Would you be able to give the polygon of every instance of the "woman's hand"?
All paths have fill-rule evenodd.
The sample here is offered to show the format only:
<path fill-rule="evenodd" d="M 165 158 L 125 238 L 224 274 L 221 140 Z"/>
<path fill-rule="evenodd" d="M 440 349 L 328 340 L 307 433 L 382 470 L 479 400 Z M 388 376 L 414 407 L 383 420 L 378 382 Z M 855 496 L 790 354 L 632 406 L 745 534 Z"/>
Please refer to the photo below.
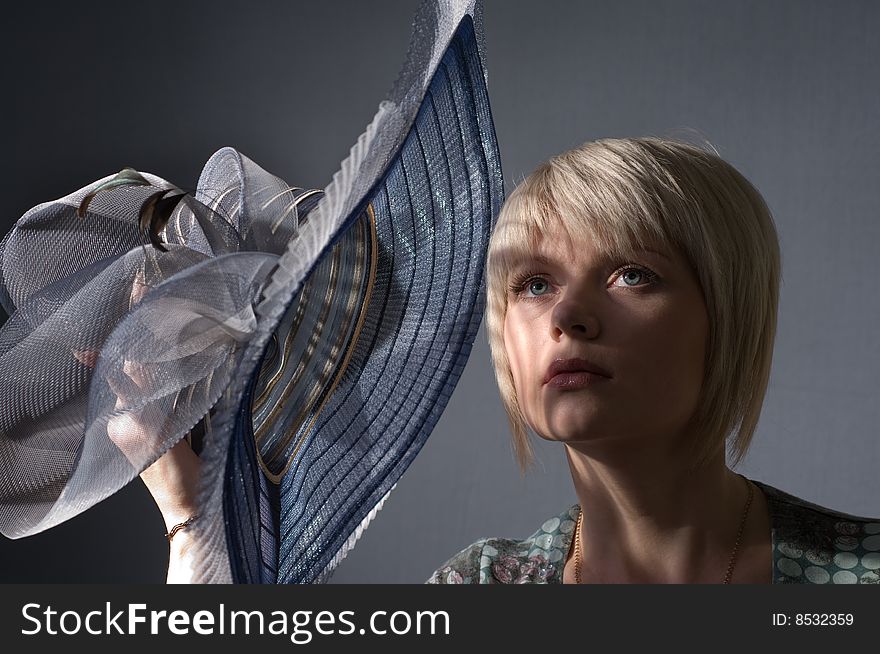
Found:
<path fill-rule="evenodd" d="M 155 501 L 164 521 L 166 533 L 170 533 L 174 526 L 184 523 L 197 515 L 197 486 L 200 475 L 201 462 L 186 439 L 182 439 L 142 472 L 140 476 Z M 128 412 L 113 418 L 108 422 L 108 436 L 124 454 L 134 453 L 143 446 L 149 426 L 136 412 Z M 181 583 L 189 580 L 191 572 L 186 562 L 192 540 L 186 527 L 177 531 L 170 541 L 170 556 L 167 583 Z"/>
<path fill-rule="evenodd" d="M 197 516 L 197 486 L 200 475 L 201 461 L 186 439 L 182 439 L 142 472 L 140 476 L 156 503 L 164 520 L 166 533 L 170 533 L 174 527 Z M 148 416 L 149 412 L 129 408 L 123 391 L 117 390 L 116 408 L 122 412 L 108 421 L 107 429 L 109 438 L 131 461 L 143 461 L 144 448 L 149 448 L 155 440 L 154 428 Z M 187 582 L 190 577 L 191 571 L 186 563 L 191 541 L 187 528 L 177 530 L 170 542 L 170 553 L 167 583 Z M 134 385 L 141 386 L 143 382 L 143 370 L 137 365 L 127 361 L 122 369 Z"/>
<path fill-rule="evenodd" d="M 197 516 L 197 486 L 201 470 L 201 461 L 185 438 L 173 446 L 142 472 L 140 476 L 157 505 L 164 521 L 166 533 L 170 533 L 173 528 Z M 137 392 L 148 386 L 149 373 L 140 363 L 125 360 L 122 379 L 107 379 L 116 397 L 115 409 L 118 413 L 107 422 L 108 437 L 131 462 L 142 462 L 152 456 L 156 442 L 156 416 L 151 416 L 149 409 L 138 409 L 131 406 L 130 401 Z M 170 555 L 167 583 L 187 582 L 192 574 L 186 557 L 192 542 L 187 527 L 177 531 L 170 541 Z M 92 369 L 96 368 L 99 351 L 73 351 L 73 356 L 82 364 Z M 135 278 L 131 299 L 132 306 L 140 301 L 148 288 L 141 279 Z"/>

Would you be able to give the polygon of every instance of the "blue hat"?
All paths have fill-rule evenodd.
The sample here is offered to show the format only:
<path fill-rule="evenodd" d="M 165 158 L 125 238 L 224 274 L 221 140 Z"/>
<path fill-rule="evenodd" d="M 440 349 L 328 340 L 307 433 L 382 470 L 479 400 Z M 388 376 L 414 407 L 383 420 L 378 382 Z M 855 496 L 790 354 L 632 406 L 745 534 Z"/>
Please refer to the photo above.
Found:
<path fill-rule="evenodd" d="M 11 538 L 39 532 L 79 513 L 122 487 L 182 438 L 189 437 L 202 458 L 198 520 L 190 526 L 194 544 L 189 562 L 194 582 L 300 583 L 324 580 L 348 552 L 427 439 L 464 368 L 483 310 L 485 251 L 503 193 L 499 159 L 485 86 L 478 2 L 426 2 L 417 15 L 408 60 L 391 93 L 324 191 L 293 188 L 230 147 L 218 151 L 206 164 L 193 195 L 153 175 L 127 170 L 26 212 L 0 246 L 0 300 L 11 315 L 0 336 L 0 529 Z"/>

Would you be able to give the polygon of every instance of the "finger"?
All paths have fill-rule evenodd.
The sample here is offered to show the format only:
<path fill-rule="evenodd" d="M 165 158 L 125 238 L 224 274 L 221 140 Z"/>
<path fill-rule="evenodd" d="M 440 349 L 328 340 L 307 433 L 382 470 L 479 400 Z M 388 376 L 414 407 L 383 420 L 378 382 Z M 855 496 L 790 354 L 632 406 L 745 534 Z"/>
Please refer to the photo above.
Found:
<path fill-rule="evenodd" d="M 117 397 L 115 409 L 121 409 L 127 408 L 135 397 L 138 397 L 142 390 L 142 387 L 136 383 L 132 376 L 125 372 L 126 365 L 124 362 L 123 367 L 123 375 L 117 372 L 109 374 L 105 378 L 110 390 Z M 134 375 L 143 381 L 143 373 Z M 128 370 L 132 370 L 131 365 Z"/>
<path fill-rule="evenodd" d="M 88 368 L 93 369 L 96 367 L 99 351 L 93 350 L 73 350 L 72 353 L 75 359 Z"/>
<path fill-rule="evenodd" d="M 144 271 L 138 271 L 135 276 L 132 286 L 132 289 L 130 299 L 130 308 L 140 302 L 150 287 L 146 284 Z"/>
<path fill-rule="evenodd" d="M 126 411 L 110 418 L 107 424 L 107 433 L 109 438 L 133 465 L 137 465 L 143 457 L 144 444 L 148 441 L 149 437 L 144 423 L 138 413 L 134 411 Z"/>

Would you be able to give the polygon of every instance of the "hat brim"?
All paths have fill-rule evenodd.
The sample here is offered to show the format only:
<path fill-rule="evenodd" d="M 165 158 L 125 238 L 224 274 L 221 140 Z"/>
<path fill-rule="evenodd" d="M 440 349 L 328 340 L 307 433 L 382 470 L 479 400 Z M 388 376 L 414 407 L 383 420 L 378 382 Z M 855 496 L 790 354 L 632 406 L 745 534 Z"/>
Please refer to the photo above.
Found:
<path fill-rule="evenodd" d="M 319 365 L 297 378 L 298 394 L 285 405 L 272 404 L 271 425 L 253 416 L 259 359 L 236 375 L 238 390 L 222 412 L 235 420 L 222 479 L 222 490 L 205 488 L 206 502 L 222 494 L 224 548 L 217 534 L 193 565 L 197 569 L 214 571 L 218 552 L 228 550 L 231 579 L 237 582 L 292 583 L 320 581 L 342 560 L 420 449 L 439 418 L 464 367 L 480 322 L 484 303 L 484 259 L 492 224 L 503 198 L 500 164 L 473 22 L 467 15 L 454 33 L 427 87 L 413 124 L 379 180 L 343 224 L 308 275 L 311 298 L 326 298 L 330 275 L 321 271 L 333 257 L 359 248 L 368 254 L 360 267 L 366 274 L 350 286 L 357 312 L 343 321 L 347 335 L 340 350 L 334 329 L 317 319 L 297 325 L 318 350 L 309 360 L 323 362 L 336 356 L 332 376 Z M 314 387 L 332 391 L 305 412 L 305 389 Z M 300 290 L 285 306 L 280 318 L 304 309 Z M 255 424 L 265 435 L 255 439 Z M 289 327 L 277 340 L 290 338 Z"/>

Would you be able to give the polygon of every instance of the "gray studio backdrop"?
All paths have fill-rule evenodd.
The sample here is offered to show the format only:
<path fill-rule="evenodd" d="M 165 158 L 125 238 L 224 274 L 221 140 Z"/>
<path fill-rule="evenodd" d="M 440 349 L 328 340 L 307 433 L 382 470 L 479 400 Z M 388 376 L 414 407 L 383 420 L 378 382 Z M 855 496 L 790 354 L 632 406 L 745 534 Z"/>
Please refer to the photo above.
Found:
<path fill-rule="evenodd" d="M 508 190 L 544 158 L 591 138 L 654 135 L 707 139 L 763 192 L 776 218 L 783 252 L 783 282 L 778 339 L 770 388 L 753 449 L 739 471 L 826 506 L 861 515 L 880 516 L 880 344 L 880 275 L 880 162 L 879 5 L 873 2 L 762 1 L 514 2 L 488 0 L 485 9 L 489 86 Z M 194 186 L 203 162 L 220 146 L 233 145 L 267 169 L 299 186 L 323 186 L 372 116 L 403 62 L 417 0 L 328 2 L 153 2 L 123 7 L 120 3 L 30 4 L 4 17 L 3 232 L 30 206 L 53 199 L 128 165 L 160 175 L 182 186 Z M 561 447 L 538 444 L 539 466 L 525 478 L 516 469 L 491 369 L 485 332 L 480 333 L 463 376 L 436 430 L 357 547 L 338 569 L 334 582 L 420 582 L 456 551 L 482 536 L 525 536 L 575 500 Z M 161 518 L 138 479 L 122 492 L 69 523 L 24 541 L 0 541 L 0 581 L 163 581 L 166 555 Z"/>

